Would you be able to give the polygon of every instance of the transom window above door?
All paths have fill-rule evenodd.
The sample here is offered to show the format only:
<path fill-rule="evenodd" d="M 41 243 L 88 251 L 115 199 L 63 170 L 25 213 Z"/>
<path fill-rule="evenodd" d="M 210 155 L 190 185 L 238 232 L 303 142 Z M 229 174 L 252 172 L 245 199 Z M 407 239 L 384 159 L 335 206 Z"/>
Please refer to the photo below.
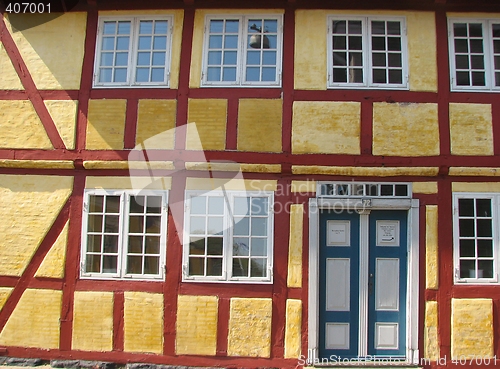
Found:
<path fill-rule="evenodd" d="M 206 20 L 203 59 L 202 86 L 279 86 L 281 82 L 282 19 L 280 15 L 257 15 L 255 16 L 208 16 Z"/>
<path fill-rule="evenodd" d="M 407 47 L 405 19 L 400 17 L 396 18 L 362 17 L 330 17 L 328 21 L 328 88 L 358 88 L 362 87 L 379 88 L 397 88 L 404 89 L 408 87 L 408 78 L 407 73 L 408 66 L 406 49 Z"/>
<path fill-rule="evenodd" d="M 491 20 L 477 19 L 473 20 L 463 19 L 449 19 L 449 42 L 450 54 L 451 86 L 453 90 L 500 90 L 500 19 L 496 20 Z"/>

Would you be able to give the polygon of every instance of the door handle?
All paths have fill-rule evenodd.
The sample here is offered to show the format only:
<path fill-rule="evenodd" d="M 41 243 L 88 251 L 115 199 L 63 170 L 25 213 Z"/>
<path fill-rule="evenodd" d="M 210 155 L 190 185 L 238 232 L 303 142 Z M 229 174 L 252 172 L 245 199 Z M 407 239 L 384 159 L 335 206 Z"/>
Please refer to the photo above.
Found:
<path fill-rule="evenodd" d="M 373 293 L 373 286 L 374 282 L 373 284 L 374 277 L 373 273 L 371 273 L 369 274 L 368 291 L 369 295 L 372 295 Z"/>

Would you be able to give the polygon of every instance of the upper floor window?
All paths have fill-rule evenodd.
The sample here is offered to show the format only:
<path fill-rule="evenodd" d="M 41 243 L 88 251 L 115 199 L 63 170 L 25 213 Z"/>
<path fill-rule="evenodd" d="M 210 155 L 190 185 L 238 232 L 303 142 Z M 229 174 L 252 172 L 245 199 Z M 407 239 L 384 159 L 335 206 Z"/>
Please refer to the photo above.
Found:
<path fill-rule="evenodd" d="M 99 22 L 94 79 L 94 86 L 111 86 L 115 87 L 126 86 L 168 86 L 170 68 L 172 17 L 146 17 L 100 17 Z"/>
<path fill-rule="evenodd" d="M 270 15 L 263 16 L 209 16 L 206 20 L 203 61 L 202 85 L 207 86 L 279 86 L 281 81 L 282 16 Z"/>
<path fill-rule="evenodd" d="M 449 19 L 449 36 L 451 81 L 452 89 L 459 90 L 500 90 L 500 20 L 477 20 Z"/>
<path fill-rule="evenodd" d="M 184 280 L 220 281 L 272 282 L 272 246 L 273 242 L 272 233 L 273 216 L 272 209 L 272 193 L 226 192 L 220 192 L 200 193 L 189 191 L 186 196 L 187 208 L 185 215 L 184 248 Z"/>
<path fill-rule="evenodd" d="M 132 191 L 116 190 L 86 190 L 85 194 L 82 231 L 81 277 L 114 278 L 163 279 L 164 273 L 166 246 L 167 204 L 167 191 L 143 191 L 139 194 Z"/>
<path fill-rule="evenodd" d="M 492 194 L 461 194 L 454 194 L 454 248 L 455 270 L 455 282 L 460 283 L 466 282 L 473 283 L 497 283 L 499 235 L 498 201 L 500 200 L 500 195 Z"/>
<path fill-rule="evenodd" d="M 347 17 L 330 17 L 328 21 L 328 87 L 358 88 L 362 87 L 387 88 L 407 88 L 407 74 L 406 37 L 405 18 Z"/>

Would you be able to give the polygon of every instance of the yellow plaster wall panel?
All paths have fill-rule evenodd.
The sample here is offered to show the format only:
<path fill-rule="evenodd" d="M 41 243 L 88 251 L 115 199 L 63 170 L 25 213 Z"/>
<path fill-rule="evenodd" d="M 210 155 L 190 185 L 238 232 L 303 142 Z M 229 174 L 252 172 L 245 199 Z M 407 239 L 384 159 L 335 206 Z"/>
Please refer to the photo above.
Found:
<path fill-rule="evenodd" d="M 230 309 L 230 314 L 227 352 L 229 356 L 264 357 L 270 357 L 271 339 L 272 303 L 272 299 L 268 298 L 231 298 Z"/>
<path fill-rule="evenodd" d="M 25 30 L 13 32 L 11 24 L 7 20 L 7 26 L 38 89 L 61 89 L 66 90 L 79 89 L 82 69 L 86 31 L 86 12 L 68 12 L 56 17 L 52 14 L 25 14 L 9 15 L 8 19 L 12 19 L 13 24 L 19 23 L 32 24 L 33 19 L 37 19 L 40 25 Z"/>
<path fill-rule="evenodd" d="M 426 288 L 437 290 L 439 286 L 439 268 L 438 245 L 438 209 L 437 205 L 427 205 L 426 208 Z"/>
<path fill-rule="evenodd" d="M 292 174 L 322 174 L 348 176 L 372 176 L 387 177 L 407 175 L 412 176 L 437 176 L 439 169 L 438 167 L 344 167 L 322 166 L 310 166 L 292 165 Z"/>
<path fill-rule="evenodd" d="M 245 151 L 270 152 L 281 152 L 282 148 L 282 100 L 278 99 L 240 99 L 239 104 L 238 123 L 237 146 L 238 150 Z"/>
<path fill-rule="evenodd" d="M 0 148 L 25 149 L 54 149 L 48 137 L 44 127 L 37 114 L 31 102 L 27 100 L 20 101 L 18 100 L 4 100 L 0 102 Z"/>
<path fill-rule="evenodd" d="M 27 160 L 5 159 L 0 159 L 0 167 L 5 168 L 15 168 L 38 169 L 74 169 L 73 161 L 69 160 Z"/>
<path fill-rule="evenodd" d="M 288 263 L 287 286 L 290 287 L 300 288 L 302 285 L 302 256 L 303 234 L 303 226 L 304 206 L 301 204 L 292 204 L 290 207 L 290 225 L 289 246 Z"/>
<path fill-rule="evenodd" d="M 184 10 L 172 10 L 168 9 L 168 14 L 173 14 L 174 18 L 173 24 L 173 28 L 172 49 L 171 54 L 170 77 L 170 89 L 178 89 L 181 52 L 182 37 L 184 14 Z M 137 14 L 137 11 L 133 11 Z"/>
<path fill-rule="evenodd" d="M 188 106 L 188 122 L 193 124 L 189 124 L 187 128 L 186 147 L 189 150 L 224 150 L 226 141 L 227 104 L 227 99 L 189 99 Z"/>
<path fill-rule="evenodd" d="M 373 110 L 373 154 L 387 156 L 430 156 L 439 155 L 439 132 L 437 110 L 437 104 L 429 103 L 422 104 L 408 103 L 374 103 Z"/>
<path fill-rule="evenodd" d="M 171 190 L 171 177 L 159 177 L 155 178 L 147 177 L 119 177 L 115 176 L 111 177 L 105 176 L 96 176 L 98 177 L 88 176 L 86 178 L 85 189 L 140 189 Z"/>
<path fill-rule="evenodd" d="M 140 99 L 138 105 L 138 115 L 136 137 L 136 145 L 140 144 L 146 149 L 174 149 L 174 135 L 176 123 L 176 113 L 177 105 L 175 100 Z"/>
<path fill-rule="evenodd" d="M 452 176 L 491 176 L 495 177 L 500 176 L 500 168 L 484 167 L 449 167 L 449 175 Z"/>
<path fill-rule="evenodd" d="M 163 295 L 143 292 L 125 292 L 124 317 L 124 350 L 129 352 L 152 353 L 163 353 Z"/>
<path fill-rule="evenodd" d="M 45 100 L 44 102 L 67 149 L 75 149 L 76 120 L 77 108 L 78 102 L 73 100 Z"/>
<path fill-rule="evenodd" d="M 1 236 L 0 241 L 0 275 L 15 276 L 21 276 L 39 245 L 50 228 L 61 209 L 71 194 L 74 177 L 23 175 L 0 175 L 0 196 L 2 203 L 0 210 L 0 232 Z"/>
<path fill-rule="evenodd" d="M 258 191 L 276 191 L 277 187 L 277 180 L 245 180 L 237 178 L 229 180 L 225 179 L 213 178 L 208 179 L 206 178 L 194 178 L 188 177 L 186 183 L 186 190 L 221 190 L 223 186 L 227 190 L 235 190 Z"/>
<path fill-rule="evenodd" d="M 35 275 L 35 277 L 58 278 L 63 278 L 65 271 L 65 263 L 68 235 L 69 223 L 69 219 L 65 225 L 62 231 L 49 251 L 40 266 Z"/>
<path fill-rule="evenodd" d="M 493 148 L 492 113 L 490 104 L 473 104 L 449 103 L 449 109 L 450 127 L 451 153 L 455 155 L 494 155 Z"/>
<path fill-rule="evenodd" d="M 295 13 L 295 48 L 294 61 L 295 65 L 294 72 L 294 88 L 301 90 L 326 90 L 327 78 L 327 13 L 323 10 L 297 10 Z"/>
<path fill-rule="evenodd" d="M 178 299 L 176 329 L 176 355 L 208 355 L 213 356 L 216 354 L 217 334 L 218 306 L 218 298 L 215 296 L 185 296 L 179 295 Z"/>
<path fill-rule="evenodd" d="M 0 287 L 0 312 L 1 310 L 7 301 L 10 295 L 14 288 L 8 287 Z"/>
<path fill-rule="evenodd" d="M 412 193 L 429 194 L 436 194 L 438 191 L 437 182 L 413 182 L 412 187 Z"/>
<path fill-rule="evenodd" d="M 316 188 L 317 184 L 316 181 L 292 181 L 291 187 L 291 191 L 294 193 L 302 193 L 300 194 L 309 193 L 316 193 Z"/>
<path fill-rule="evenodd" d="M 417 12 L 414 11 L 406 13 L 407 27 L 409 70 L 409 86 L 411 91 L 424 91 L 437 92 L 437 57 L 436 34 L 435 18 L 433 12 Z"/>
<path fill-rule="evenodd" d="M 284 354 L 284 358 L 291 358 L 295 359 L 299 358 L 301 353 L 301 349 L 302 309 L 302 301 L 294 299 L 287 299 L 286 304 L 286 316 L 285 331 Z"/>
<path fill-rule="evenodd" d="M 479 357 L 483 358 L 492 357 L 494 353 L 493 330 L 493 305 L 491 299 L 452 299 L 451 334 L 451 354 L 453 358 L 472 358 Z"/>
<path fill-rule="evenodd" d="M 55 349 L 59 348 L 60 323 L 60 316 L 62 301 L 62 291 L 43 289 L 27 289 L 23 294 L 7 323 L 0 334 L 0 345 L 7 346 L 32 347 L 46 349 Z"/>
<path fill-rule="evenodd" d="M 438 303 L 435 301 L 427 301 L 425 308 L 425 316 L 424 339 L 424 357 L 432 361 L 437 361 L 440 357 L 439 339 L 438 330 Z"/>
<path fill-rule="evenodd" d="M 72 346 L 73 350 L 96 351 L 111 351 L 113 347 L 113 293 L 100 291 L 76 291 L 74 295 L 73 331 Z"/>
<path fill-rule="evenodd" d="M 475 192 L 479 193 L 484 192 L 500 192 L 500 183 L 496 182 L 476 182 L 472 183 L 464 182 L 452 182 L 452 192 Z"/>
<path fill-rule="evenodd" d="M 292 137 L 292 151 L 297 154 L 310 153 L 355 154 L 360 154 L 360 108 L 361 106 L 359 102 L 320 102 L 298 101 L 293 104 Z"/>
<path fill-rule="evenodd" d="M 2 43 L 0 41 L 0 71 L 2 71 L 2 78 L 0 78 L 0 90 L 23 90 L 24 88 L 14 67 Z"/>
<path fill-rule="evenodd" d="M 119 150 L 124 148 L 124 132 L 127 100 L 100 99 L 89 101 L 86 143 L 86 148 L 90 150 Z"/>
<path fill-rule="evenodd" d="M 236 172 L 240 171 L 243 172 L 266 173 L 281 173 L 281 164 L 259 164 L 237 163 L 223 163 L 201 162 L 186 162 L 184 167 L 188 170 L 211 171 L 225 171 Z"/>

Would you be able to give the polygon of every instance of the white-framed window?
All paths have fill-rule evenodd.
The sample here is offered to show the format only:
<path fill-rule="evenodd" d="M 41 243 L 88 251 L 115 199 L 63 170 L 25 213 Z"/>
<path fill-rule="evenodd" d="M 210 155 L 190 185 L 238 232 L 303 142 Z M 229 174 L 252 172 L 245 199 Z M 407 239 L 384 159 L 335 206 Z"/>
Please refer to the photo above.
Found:
<path fill-rule="evenodd" d="M 143 87 L 168 86 L 172 39 L 173 17 L 167 16 L 113 17 L 99 17 L 94 77 L 94 87 L 126 87 L 130 86 Z"/>
<path fill-rule="evenodd" d="M 500 90 L 500 19 L 495 20 L 479 19 L 450 18 L 448 22 L 451 80 L 451 84 L 452 90 Z"/>
<path fill-rule="evenodd" d="M 360 17 L 330 16 L 328 20 L 328 88 L 389 88 L 404 89 L 408 88 L 408 71 L 406 25 L 405 17 Z"/>
<path fill-rule="evenodd" d="M 116 279 L 164 279 L 164 265 L 165 267 L 167 218 L 168 214 L 167 199 L 168 195 L 166 191 L 100 190 L 85 190 L 84 197 L 82 233 L 81 278 Z"/>
<path fill-rule="evenodd" d="M 215 192 L 205 193 L 193 191 L 186 191 L 186 204 L 184 233 L 183 280 L 206 281 L 261 283 L 272 282 L 273 223 L 273 193 L 265 192 L 254 193 L 233 191 L 229 192 Z"/>
<path fill-rule="evenodd" d="M 455 193 L 453 197 L 454 249 L 455 283 L 498 283 L 498 271 L 499 225 L 499 211 L 498 206 L 500 198 L 500 194 Z"/>
<path fill-rule="evenodd" d="M 220 16 L 212 15 L 206 17 L 203 59 L 202 80 L 202 86 L 281 86 L 282 34 L 282 15 L 276 15 L 268 14 L 247 16 L 229 15 Z"/>

